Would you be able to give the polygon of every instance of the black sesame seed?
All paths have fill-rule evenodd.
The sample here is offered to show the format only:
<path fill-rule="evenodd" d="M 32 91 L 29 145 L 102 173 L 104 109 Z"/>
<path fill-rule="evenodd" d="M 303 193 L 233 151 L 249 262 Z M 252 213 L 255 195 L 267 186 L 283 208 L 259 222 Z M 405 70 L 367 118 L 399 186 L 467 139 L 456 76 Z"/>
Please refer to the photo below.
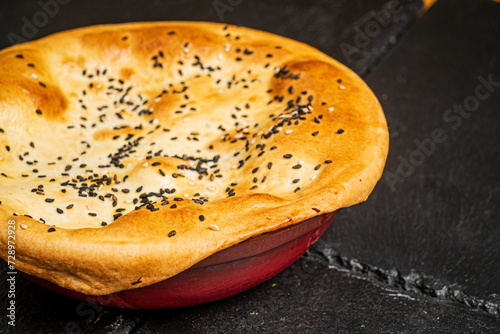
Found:
<path fill-rule="evenodd" d="M 107 223 L 106 222 L 102 222 L 101 225 L 102 226 L 107 226 Z"/>
<path fill-rule="evenodd" d="M 51 232 L 55 232 L 56 230 L 56 229 L 52 227 L 48 229 L 49 234 Z"/>
<path fill-rule="evenodd" d="M 319 131 L 316 131 L 312 133 L 312 136 L 314 136 L 318 135 Z"/>
<path fill-rule="evenodd" d="M 94 217 L 98 215 L 95 213 L 89 212 L 88 215 Z"/>
<path fill-rule="evenodd" d="M 315 170 L 316 170 L 320 169 L 321 165 L 322 164 L 319 164 L 315 166 L 314 169 Z"/>
<path fill-rule="evenodd" d="M 320 124 L 320 121 L 315 115 L 314 120 L 317 124 Z"/>
<path fill-rule="evenodd" d="M 337 133 L 340 134 L 341 134 L 345 131 L 342 129 L 338 129 Z"/>
<path fill-rule="evenodd" d="M 326 160 L 323 162 L 327 164 L 332 163 L 332 160 Z"/>
<path fill-rule="evenodd" d="M 252 173 L 256 173 L 259 169 L 259 167 L 257 167 L 253 169 L 252 172 Z"/>
<path fill-rule="evenodd" d="M 50 203 L 54 202 L 54 199 L 48 198 L 44 200 L 46 201 L 44 202 Z"/>
<path fill-rule="evenodd" d="M 64 212 L 62 209 L 58 208 L 56 210 L 59 214 L 63 214 Z"/>
<path fill-rule="evenodd" d="M 144 186 L 141 186 L 137 188 L 136 191 L 138 193 L 142 191 L 143 187 Z"/>
<path fill-rule="evenodd" d="M 174 205 L 170 206 L 171 209 L 174 209 L 178 206 L 176 204 L 172 204 Z"/>
<path fill-rule="evenodd" d="M 300 191 L 300 187 L 297 187 L 294 191 L 295 194 L 297 192 Z"/>
<path fill-rule="evenodd" d="M 176 235 L 176 231 L 174 230 L 173 230 L 168 233 L 168 237 L 172 237 Z"/>
<path fill-rule="evenodd" d="M 67 206 L 66 209 L 68 209 L 68 210 L 73 208 L 74 206 L 74 204 L 71 204 Z"/>
<path fill-rule="evenodd" d="M 295 165 L 291 168 L 296 169 L 300 169 L 302 166 L 299 164 Z"/>
<path fill-rule="evenodd" d="M 273 164 L 271 163 L 273 162 L 269 162 L 267 166 L 269 170 L 271 169 Z"/>
<path fill-rule="evenodd" d="M 158 166 L 162 164 L 159 162 L 155 162 L 151 164 L 153 165 L 151 166 Z"/>
<path fill-rule="evenodd" d="M 295 179 L 292 181 L 294 184 L 299 182 L 301 180 L 299 179 Z"/>
<path fill-rule="evenodd" d="M 41 115 L 42 115 L 42 111 L 38 109 L 36 109 L 36 114 Z"/>
<path fill-rule="evenodd" d="M 204 215 L 200 215 L 199 218 L 200 221 L 204 221 L 205 219 Z"/>
<path fill-rule="evenodd" d="M 293 157 L 293 155 L 291 154 L 286 154 L 282 156 L 285 157 L 283 158 L 289 159 Z"/>

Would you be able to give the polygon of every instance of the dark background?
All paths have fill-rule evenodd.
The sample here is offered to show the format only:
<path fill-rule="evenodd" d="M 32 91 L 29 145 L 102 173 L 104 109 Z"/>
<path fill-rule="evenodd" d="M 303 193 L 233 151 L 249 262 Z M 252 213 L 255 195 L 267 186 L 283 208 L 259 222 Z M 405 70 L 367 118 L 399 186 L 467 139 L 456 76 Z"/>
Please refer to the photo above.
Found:
<path fill-rule="evenodd" d="M 7 326 L 5 317 L 1 317 L 0 332 L 27 333 L 226 333 L 255 332 L 286 333 L 500 333 L 500 179 L 498 171 L 500 166 L 500 3 L 486 0 L 439 0 L 426 14 L 419 13 L 421 1 L 391 1 L 397 11 L 384 20 L 389 0 L 309 0 L 129 1 L 64 0 L 43 20 L 43 4 L 51 1 L 2 1 L 0 5 L 0 49 L 11 45 L 12 41 L 36 39 L 61 30 L 103 23 L 163 20 L 199 20 L 238 24 L 275 33 L 305 42 L 334 57 L 361 75 L 379 98 L 387 117 L 391 137 L 390 150 L 384 174 L 368 202 L 341 211 L 325 235 L 293 266 L 261 285 L 234 297 L 205 305 L 177 310 L 140 311 L 105 308 L 68 299 L 49 292 L 18 276 L 16 286 L 16 328 Z M 488 96 L 481 100 L 475 96 L 483 80 L 492 82 Z M 441 140 L 432 140 L 434 131 L 442 131 Z M 6 296 L 6 283 L 1 283 L 1 295 Z M 1 265 L 1 277 L 6 278 L 6 267 Z M 463 106 L 462 114 L 452 111 Z"/>

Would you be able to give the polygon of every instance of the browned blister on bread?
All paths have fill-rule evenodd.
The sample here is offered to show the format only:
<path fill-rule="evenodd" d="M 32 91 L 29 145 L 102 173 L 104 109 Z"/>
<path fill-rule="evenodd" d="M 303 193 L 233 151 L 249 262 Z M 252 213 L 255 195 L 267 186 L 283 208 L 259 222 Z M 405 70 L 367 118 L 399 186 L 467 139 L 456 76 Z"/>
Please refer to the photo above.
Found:
<path fill-rule="evenodd" d="M 158 22 L 97 26 L 60 33 L 35 41 L 11 47 L 0 52 L 0 189 L 1 255 L 7 261 L 8 220 L 15 220 L 16 267 L 22 271 L 81 293 L 99 295 L 146 286 L 176 275 L 214 253 L 260 234 L 273 231 L 365 200 L 381 175 L 388 149 L 388 133 L 383 111 L 374 95 L 362 80 L 344 66 L 310 46 L 271 34 L 241 27 L 210 23 L 176 22 Z"/>

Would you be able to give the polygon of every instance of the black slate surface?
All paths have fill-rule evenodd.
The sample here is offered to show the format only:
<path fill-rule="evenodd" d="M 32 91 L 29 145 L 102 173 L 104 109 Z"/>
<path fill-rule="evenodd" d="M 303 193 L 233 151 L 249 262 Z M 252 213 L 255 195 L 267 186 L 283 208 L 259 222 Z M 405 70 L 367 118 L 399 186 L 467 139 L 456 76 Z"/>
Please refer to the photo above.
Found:
<path fill-rule="evenodd" d="M 500 181 L 496 171 L 499 166 L 499 86 L 453 130 L 459 120 L 443 120 L 443 116 L 453 105 L 471 101 L 480 82 L 478 76 L 500 83 L 500 5 L 486 0 L 453 1 L 441 0 L 415 24 L 408 25 L 419 6 L 418 1 L 398 3 L 405 9 L 393 17 L 394 21 L 369 38 L 366 44 L 356 40 L 358 31 L 378 21 L 370 12 L 374 9 L 379 12 L 386 1 L 287 1 L 244 1 L 223 14 L 224 21 L 266 30 L 307 42 L 335 57 L 361 74 L 370 73 L 365 78 L 381 101 L 387 116 L 391 135 L 391 145 L 385 173 L 369 200 L 365 203 L 342 211 L 320 241 L 294 265 L 262 285 L 226 300 L 180 310 L 138 311 L 105 308 L 64 298 L 44 290 L 21 277 L 17 279 L 17 327 L 13 330 L 1 317 L 0 332 L 27 333 L 251 333 L 500 333 L 499 303 L 500 291 L 500 226 L 498 216 Z M 37 37 L 68 28 L 98 23 L 164 19 L 221 20 L 211 1 L 150 2 L 138 4 L 131 1 L 107 2 L 73 0 L 66 5 L 37 33 Z M 30 17 L 40 9 L 35 1 L 3 3 L 0 9 L 0 46 L 8 45 L 7 32 L 21 32 L 23 16 Z M 397 179 L 400 159 L 417 158 L 418 146 L 414 140 L 424 141 L 439 127 L 447 137 L 412 171 Z M 340 45 L 357 47 L 350 55 Z M 1 284 L 2 297 L 6 292 L 6 285 Z M 88 10 L 100 6 L 104 10 Z M 1 277 L 6 277 L 4 265 Z"/>
<path fill-rule="evenodd" d="M 333 230 L 331 241 L 337 244 L 340 252 L 368 263 L 388 268 L 396 267 L 408 273 L 412 268 L 435 278 L 429 279 L 463 288 L 465 292 L 484 298 L 500 293 L 500 224 L 498 208 L 500 201 L 500 132 L 500 5 L 491 1 L 452 1 L 442 0 L 435 5 L 365 79 L 381 101 L 389 124 L 391 137 L 390 150 L 384 174 L 370 200 L 366 203 L 343 212 Z M 433 131 L 442 131 L 442 138 L 432 144 Z M 486 89 L 485 82 L 494 81 Z M 416 142 L 426 142 L 424 148 Z M 463 112 L 455 112 L 462 106 Z"/>

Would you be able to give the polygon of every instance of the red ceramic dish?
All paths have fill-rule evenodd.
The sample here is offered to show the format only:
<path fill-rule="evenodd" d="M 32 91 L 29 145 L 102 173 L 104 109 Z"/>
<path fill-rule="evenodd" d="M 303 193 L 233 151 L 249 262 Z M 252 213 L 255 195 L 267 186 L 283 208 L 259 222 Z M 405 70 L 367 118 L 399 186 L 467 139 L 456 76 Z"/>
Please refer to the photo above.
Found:
<path fill-rule="evenodd" d="M 258 236 L 214 254 L 187 270 L 171 278 L 143 288 L 122 291 L 107 295 L 99 296 L 89 296 L 65 289 L 47 281 L 32 276 L 26 275 L 29 279 L 46 288 L 60 294 L 80 300 L 112 307 L 139 309 L 159 309 L 185 307 L 214 301 L 234 295 L 251 288 L 269 279 L 285 269 L 298 259 L 326 231 L 338 210 L 332 213 L 321 215 L 292 226 L 276 231 Z"/>

